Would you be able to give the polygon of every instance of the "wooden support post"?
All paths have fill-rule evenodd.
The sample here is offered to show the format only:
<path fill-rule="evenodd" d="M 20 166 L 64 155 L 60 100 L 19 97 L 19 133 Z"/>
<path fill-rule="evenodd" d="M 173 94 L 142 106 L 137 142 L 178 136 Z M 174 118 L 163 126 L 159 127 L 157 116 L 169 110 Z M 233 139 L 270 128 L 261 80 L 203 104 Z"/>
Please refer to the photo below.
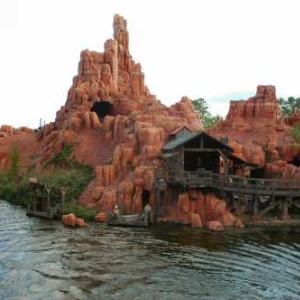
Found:
<path fill-rule="evenodd" d="M 50 195 L 53 187 L 49 185 L 46 184 L 44 185 L 47 192 L 47 214 L 50 214 Z"/>
<path fill-rule="evenodd" d="M 288 216 L 288 200 L 286 197 L 284 200 L 283 198 L 281 204 L 282 210 L 282 217 L 285 218 Z"/>
<path fill-rule="evenodd" d="M 242 176 L 245 177 L 246 175 L 246 168 L 245 164 L 242 164 Z"/>
<path fill-rule="evenodd" d="M 65 198 L 68 188 L 66 187 L 61 187 L 59 188 L 62 196 L 61 199 L 61 212 L 62 216 L 64 214 Z"/>
<path fill-rule="evenodd" d="M 159 215 L 159 210 L 160 200 L 160 196 L 161 192 L 159 186 L 157 186 L 155 192 L 155 217 L 154 215 L 155 221 Z"/>
<path fill-rule="evenodd" d="M 259 214 L 258 201 L 258 197 L 254 196 L 253 199 L 253 212 L 254 216 L 258 216 Z"/>
<path fill-rule="evenodd" d="M 33 203 L 31 209 L 34 211 L 38 210 L 37 209 L 36 205 L 37 203 L 36 204 L 37 200 L 37 193 L 38 192 L 34 191 L 33 199 Z"/>

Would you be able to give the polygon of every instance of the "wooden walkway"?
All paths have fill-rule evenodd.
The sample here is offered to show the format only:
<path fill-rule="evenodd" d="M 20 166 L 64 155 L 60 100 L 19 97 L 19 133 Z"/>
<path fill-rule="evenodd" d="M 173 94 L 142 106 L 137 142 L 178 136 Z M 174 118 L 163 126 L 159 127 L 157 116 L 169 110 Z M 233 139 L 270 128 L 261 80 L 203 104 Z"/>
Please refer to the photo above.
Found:
<path fill-rule="evenodd" d="M 208 171 L 199 170 L 201 171 L 185 171 L 177 173 L 171 172 L 163 173 L 157 172 L 156 181 L 156 188 L 159 190 L 164 190 L 167 186 L 171 187 L 194 188 L 210 188 L 222 193 L 228 195 L 227 199 L 233 200 L 235 195 L 239 195 L 241 199 L 248 199 L 247 205 L 251 207 L 251 214 L 258 216 L 264 216 L 270 211 L 276 208 L 280 208 L 283 216 L 288 216 L 288 208 L 293 206 L 300 211 L 300 183 L 292 180 L 266 179 L 256 179 L 231 175 L 216 174 Z"/>

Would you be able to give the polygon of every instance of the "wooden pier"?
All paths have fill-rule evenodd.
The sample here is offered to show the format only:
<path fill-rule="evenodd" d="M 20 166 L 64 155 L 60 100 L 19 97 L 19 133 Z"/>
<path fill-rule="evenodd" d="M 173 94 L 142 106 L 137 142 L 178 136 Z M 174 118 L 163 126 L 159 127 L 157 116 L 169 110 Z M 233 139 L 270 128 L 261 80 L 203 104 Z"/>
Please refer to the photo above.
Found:
<path fill-rule="evenodd" d="M 53 219 L 54 218 L 60 218 L 64 212 L 64 208 L 65 198 L 68 188 L 61 186 L 56 186 L 48 183 L 40 182 L 35 178 L 30 178 L 30 187 L 28 195 L 27 204 L 27 216 L 33 216 Z"/>
<path fill-rule="evenodd" d="M 162 169 L 156 171 L 156 210 L 161 207 L 167 190 L 173 194 L 172 198 L 178 196 L 178 193 L 187 189 L 200 189 L 204 192 L 211 191 L 227 201 L 229 207 L 243 213 L 245 212 L 255 216 L 264 216 L 268 213 L 275 210 L 280 210 L 280 216 L 287 217 L 289 213 L 300 213 L 300 183 L 292 180 L 288 180 L 257 178 L 252 177 L 264 177 L 264 173 L 259 175 L 259 170 L 263 172 L 263 167 L 251 162 L 246 161 L 242 156 L 238 156 L 230 146 L 224 141 L 219 140 L 203 131 L 192 132 L 187 127 L 180 127 L 169 135 L 169 141 L 163 146 L 161 155 Z M 159 217 L 159 211 L 155 212 Z"/>
<path fill-rule="evenodd" d="M 174 172 L 170 171 L 164 172 L 157 172 L 156 177 L 156 181 L 157 197 L 160 198 L 160 192 L 168 187 L 186 189 L 191 188 L 195 189 L 212 190 L 225 198 L 229 206 L 237 206 L 242 205 L 246 205 L 245 209 L 255 216 L 264 216 L 269 212 L 275 209 L 280 209 L 283 217 L 288 216 L 289 209 L 292 208 L 300 213 L 300 183 L 295 181 L 274 179 L 251 178 L 233 175 L 216 174 L 210 171 L 202 170 L 190 171 Z"/>

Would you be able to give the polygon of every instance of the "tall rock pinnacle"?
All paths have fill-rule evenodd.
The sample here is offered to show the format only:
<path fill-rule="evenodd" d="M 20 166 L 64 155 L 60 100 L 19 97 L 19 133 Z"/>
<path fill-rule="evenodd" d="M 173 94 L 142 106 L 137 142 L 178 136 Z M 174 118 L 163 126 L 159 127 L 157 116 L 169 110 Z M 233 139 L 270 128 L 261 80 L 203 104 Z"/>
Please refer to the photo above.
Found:
<path fill-rule="evenodd" d="M 122 46 L 124 49 L 129 50 L 129 35 L 127 29 L 127 21 L 121 16 L 117 14 L 114 17 L 113 25 L 114 31 L 114 39 L 117 40 L 118 44 Z"/>

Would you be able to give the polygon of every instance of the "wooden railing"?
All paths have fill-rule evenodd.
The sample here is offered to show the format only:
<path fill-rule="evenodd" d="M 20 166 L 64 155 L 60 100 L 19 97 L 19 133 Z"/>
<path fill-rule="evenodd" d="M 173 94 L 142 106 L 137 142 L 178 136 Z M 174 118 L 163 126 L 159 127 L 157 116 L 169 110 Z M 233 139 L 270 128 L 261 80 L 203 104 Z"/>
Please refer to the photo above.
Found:
<path fill-rule="evenodd" d="M 179 185 L 193 188 L 194 187 L 209 187 L 229 192 L 253 195 L 260 195 L 290 196 L 300 196 L 300 183 L 292 180 L 268 179 L 249 178 L 233 175 L 216 174 L 209 171 L 202 170 L 196 171 L 168 172 L 158 175 L 156 179 L 163 178 L 168 185 Z"/>

